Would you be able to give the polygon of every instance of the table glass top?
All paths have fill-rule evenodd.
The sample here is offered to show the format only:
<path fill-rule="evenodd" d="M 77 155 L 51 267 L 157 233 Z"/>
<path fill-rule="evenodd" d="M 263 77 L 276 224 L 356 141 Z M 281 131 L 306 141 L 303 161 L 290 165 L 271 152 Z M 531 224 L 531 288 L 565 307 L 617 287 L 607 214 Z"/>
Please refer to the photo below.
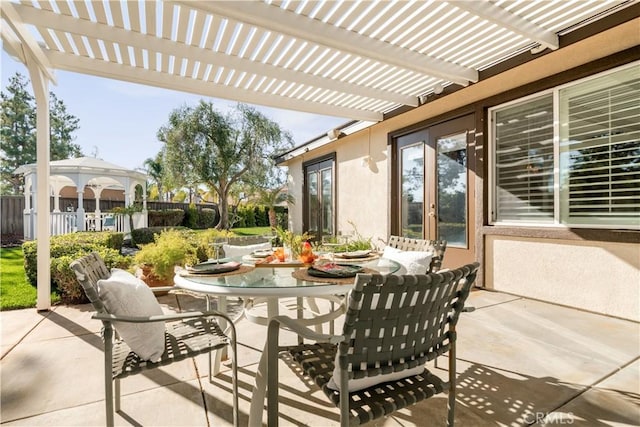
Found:
<path fill-rule="evenodd" d="M 174 281 L 178 287 L 206 292 L 206 286 L 215 287 L 251 289 L 263 289 L 312 287 L 337 286 L 328 279 L 326 283 L 316 281 L 296 280 L 291 274 L 298 268 L 307 268 L 305 267 L 286 267 L 279 266 L 272 268 L 266 267 L 256 268 L 244 274 L 227 274 L 207 275 L 203 274 L 185 275 L 177 274 Z M 400 266 L 397 262 L 384 258 L 378 258 L 361 262 L 356 259 L 344 260 L 336 260 L 335 263 L 357 265 L 377 272 L 381 274 L 391 274 L 399 270 Z M 231 260 L 242 262 L 246 265 L 247 261 L 240 258 Z"/>

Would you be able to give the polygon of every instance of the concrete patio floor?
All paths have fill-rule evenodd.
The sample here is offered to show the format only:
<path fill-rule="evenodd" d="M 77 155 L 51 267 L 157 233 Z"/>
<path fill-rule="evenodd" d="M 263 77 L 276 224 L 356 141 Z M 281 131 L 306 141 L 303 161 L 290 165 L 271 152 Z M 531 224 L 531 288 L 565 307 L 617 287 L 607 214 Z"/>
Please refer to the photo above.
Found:
<path fill-rule="evenodd" d="M 640 426 L 640 324 L 499 293 L 478 290 L 472 293 L 468 302 L 477 311 L 464 314 L 458 326 L 458 382 L 456 424 L 461 426 L 571 425 L 576 426 Z M 34 309 L 1 312 L 1 421 L 2 425 L 91 426 L 104 425 L 103 358 L 100 334 L 101 323 L 91 319 L 92 308 L 88 305 L 54 307 L 50 312 L 37 313 Z M 199 357 L 122 380 L 123 412 L 116 415 L 116 425 L 169 426 L 226 426 L 232 423 L 229 367 L 225 366 L 213 383 L 208 383 L 206 357 Z M 338 426 L 338 411 L 328 403 L 321 391 L 299 378 L 281 362 L 280 379 L 280 425 Z M 238 321 L 239 353 L 240 425 L 247 425 L 253 380 L 267 329 L 244 320 Z M 446 395 L 440 395 L 371 425 L 398 426 L 444 426 L 446 417 Z M 182 295 L 179 300 L 181 309 L 203 308 L 203 299 Z M 178 310 L 175 296 L 160 297 L 164 307 L 168 311 Z M 447 360 L 441 360 L 434 370 L 438 375 L 446 375 Z"/>

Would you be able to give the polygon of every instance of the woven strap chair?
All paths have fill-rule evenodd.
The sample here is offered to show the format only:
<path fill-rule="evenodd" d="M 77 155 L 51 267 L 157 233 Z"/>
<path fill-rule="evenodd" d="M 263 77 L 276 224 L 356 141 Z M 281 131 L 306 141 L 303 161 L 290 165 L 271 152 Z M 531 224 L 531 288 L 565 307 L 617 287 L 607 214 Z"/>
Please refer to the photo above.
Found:
<path fill-rule="evenodd" d="M 109 313 L 100 297 L 98 290 L 98 280 L 108 278 L 111 273 L 98 253 L 92 253 L 74 261 L 70 265 L 89 300 L 97 312 L 92 318 L 103 321 L 103 336 L 104 342 L 106 422 L 108 426 L 114 426 L 114 383 L 115 385 L 115 411 L 120 411 L 120 379 L 151 369 L 194 357 L 200 354 L 209 354 L 209 380 L 212 381 L 211 370 L 211 351 L 220 350 L 230 346 L 233 354 L 232 367 L 233 411 L 234 426 L 238 426 L 238 409 L 236 331 L 231 319 L 218 311 L 193 312 L 145 317 L 118 316 Z M 142 359 L 130 349 L 128 345 L 118 337 L 111 322 L 130 322 L 134 323 L 165 322 L 165 349 L 160 361 L 154 363 Z M 224 333 L 216 322 L 216 318 L 225 319 L 230 327 L 230 336 Z M 162 291 L 167 288 L 155 288 Z"/>
<path fill-rule="evenodd" d="M 434 253 L 430 264 L 430 272 L 435 272 L 441 269 L 447 245 L 447 240 L 425 240 L 391 235 L 387 244 L 388 246 L 402 250 L 409 251 L 430 251 Z"/>
<path fill-rule="evenodd" d="M 480 264 L 473 263 L 454 270 L 423 275 L 358 275 L 349 299 L 342 335 L 331 335 L 316 333 L 298 324 L 295 320 L 285 316 L 274 317 L 268 327 L 267 372 L 268 424 L 272 427 L 278 424 L 278 356 L 280 352 L 289 353 L 293 369 L 300 369 L 321 388 L 333 404 L 340 408 L 340 426 L 363 424 L 448 390 L 448 425 L 453 426 L 456 382 L 456 325 Z M 422 373 L 401 379 L 384 382 L 358 391 L 340 392 L 327 386 L 334 373 L 336 354 L 339 366 L 339 375 L 333 380 L 340 385 L 340 390 L 348 390 L 348 380 L 376 376 L 418 367 Z M 426 362 L 446 353 L 449 355 L 449 381 L 445 382 L 423 367 Z M 282 347 L 278 343 L 280 328 L 286 328 L 316 343 Z"/>

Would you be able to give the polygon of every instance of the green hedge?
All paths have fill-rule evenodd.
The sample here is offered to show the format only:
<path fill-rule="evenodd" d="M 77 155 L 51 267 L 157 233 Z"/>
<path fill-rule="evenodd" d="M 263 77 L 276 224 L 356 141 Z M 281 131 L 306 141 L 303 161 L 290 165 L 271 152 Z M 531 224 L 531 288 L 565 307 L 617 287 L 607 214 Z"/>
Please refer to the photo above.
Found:
<path fill-rule="evenodd" d="M 186 227 L 178 226 L 154 226 L 156 227 L 151 227 L 135 229 L 131 232 L 132 241 L 136 245 L 142 245 L 146 244 L 153 243 L 155 239 L 155 235 L 160 233 L 165 230 L 175 229 L 182 230 L 190 230 Z"/>
<path fill-rule="evenodd" d="M 123 238 L 122 233 L 104 232 L 81 232 L 70 234 L 50 237 L 51 276 L 52 288 L 59 293 L 63 303 L 72 304 L 88 302 L 69 265 L 75 259 L 94 251 L 99 253 L 104 259 L 107 267 L 129 268 L 131 262 L 130 258 L 120 254 Z M 24 265 L 27 278 L 32 286 L 37 286 L 37 241 L 29 241 L 22 244 L 24 256 Z"/>
<path fill-rule="evenodd" d="M 202 208 L 199 213 L 198 219 L 196 223 L 196 229 L 205 229 L 214 227 L 216 224 L 217 214 L 217 210 L 210 208 Z"/>
<path fill-rule="evenodd" d="M 238 217 L 237 221 L 234 225 L 234 227 L 242 228 L 249 227 L 265 227 L 269 226 L 268 211 L 268 207 L 261 205 L 257 205 L 247 204 L 238 206 L 236 213 Z M 283 206 L 276 206 L 275 209 L 279 224 L 280 225 L 286 227 L 288 220 L 288 209 Z"/>
<path fill-rule="evenodd" d="M 185 219 L 186 214 L 184 210 L 180 209 L 170 209 L 161 211 L 153 210 L 148 210 L 148 221 L 149 227 L 167 227 L 178 226 L 182 224 Z"/>

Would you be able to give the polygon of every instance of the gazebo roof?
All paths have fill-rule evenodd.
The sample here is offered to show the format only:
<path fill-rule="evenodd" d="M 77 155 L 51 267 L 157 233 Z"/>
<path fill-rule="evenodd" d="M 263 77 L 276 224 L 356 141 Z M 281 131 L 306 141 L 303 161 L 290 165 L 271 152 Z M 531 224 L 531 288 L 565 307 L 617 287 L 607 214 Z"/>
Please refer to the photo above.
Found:
<path fill-rule="evenodd" d="M 126 176 L 143 180 L 146 180 L 146 175 L 137 171 L 128 169 L 100 159 L 91 157 L 80 157 L 62 160 L 50 161 L 50 171 L 51 175 L 68 172 L 76 172 L 103 173 L 107 175 Z M 15 170 L 14 174 L 26 174 L 35 172 L 37 168 L 37 163 L 22 165 Z"/>
<path fill-rule="evenodd" d="M 125 188 L 122 179 L 128 179 L 134 183 L 139 184 L 145 184 L 147 176 L 143 173 L 116 165 L 97 158 L 89 157 L 80 157 L 70 159 L 50 161 L 50 170 L 51 182 L 60 185 L 76 185 L 76 182 L 71 177 L 77 178 L 80 175 L 85 176 L 87 185 L 98 186 L 106 188 Z M 37 163 L 33 163 L 19 166 L 13 174 L 21 174 L 26 176 L 35 174 L 37 170 Z"/>

